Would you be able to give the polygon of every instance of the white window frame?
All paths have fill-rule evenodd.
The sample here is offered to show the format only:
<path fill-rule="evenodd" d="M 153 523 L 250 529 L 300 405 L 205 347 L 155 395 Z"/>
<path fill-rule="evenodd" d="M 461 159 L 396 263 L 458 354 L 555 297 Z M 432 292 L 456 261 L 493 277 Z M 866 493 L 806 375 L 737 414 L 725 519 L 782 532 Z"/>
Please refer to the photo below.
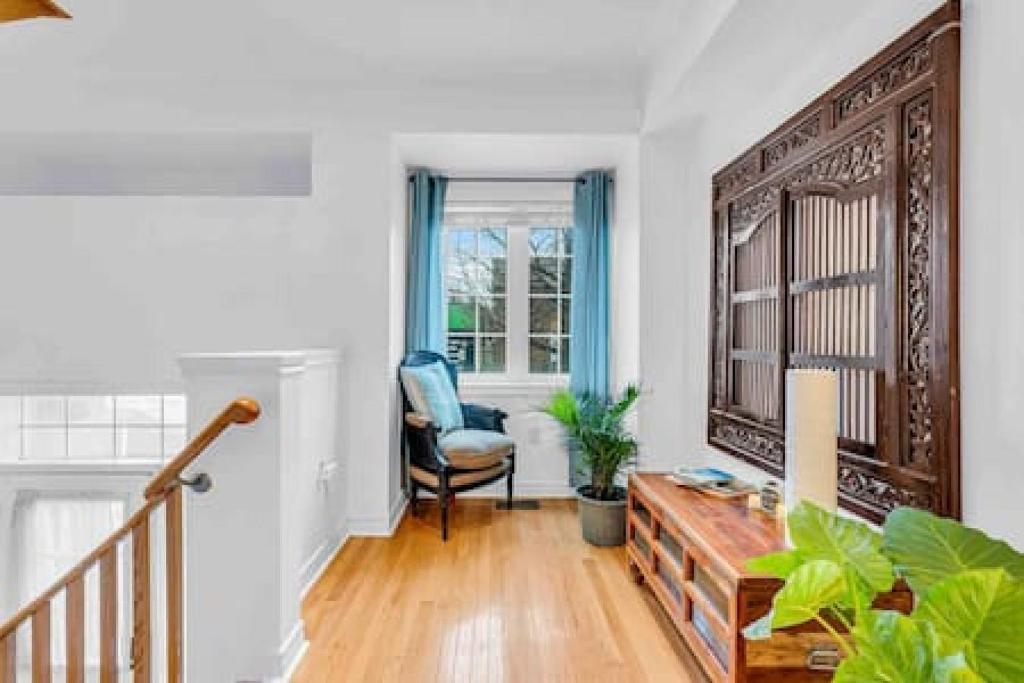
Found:
<path fill-rule="evenodd" d="M 526 212 L 501 219 L 482 220 L 476 224 L 470 222 L 452 223 L 446 220 L 444 225 L 443 258 L 447 263 L 447 231 L 461 229 L 481 229 L 487 227 L 501 227 L 506 229 L 507 248 L 506 257 L 506 369 L 504 373 L 460 371 L 460 382 L 470 386 L 503 385 L 548 387 L 568 386 L 569 373 L 530 373 L 529 368 L 529 314 L 530 256 L 529 241 L 531 228 L 571 228 L 571 220 L 566 220 L 565 211 L 546 218 Z M 445 303 L 444 318 L 446 322 L 445 334 L 447 339 L 448 294 L 446 281 L 444 296 Z"/>
<path fill-rule="evenodd" d="M 13 452 L 0 452 L 0 462 L 47 463 L 111 463 L 116 462 L 161 463 L 177 454 L 187 442 L 187 426 L 185 422 L 187 412 L 186 397 L 179 393 L 146 393 L 112 394 L 75 391 L 73 392 L 3 393 L 0 398 L 8 403 L 8 407 L 16 407 L 17 421 L 0 426 L 17 432 L 17 443 L 13 445 Z M 77 430 L 103 433 L 109 440 L 109 456 L 96 458 L 71 456 L 71 437 Z M 111 407 L 110 419 L 76 422 L 71 420 L 70 402 L 79 399 L 109 400 Z M 63 455 L 58 457 L 38 458 L 27 456 L 30 433 L 45 431 L 57 436 L 63 441 Z M 159 416 L 152 420 L 127 421 L 120 417 L 119 402 L 130 399 L 152 399 L 159 403 Z M 126 434 L 133 430 L 143 430 L 158 434 L 160 453 L 136 455 L 126 453 Z M 61 418 L 54 420 L 28 420 L 28 401 L 40 398 L 61 402 Z M 171 419 L 167 412 L 168 400 L 181 401 L 181 421 Z M 7 448 L 6 440 L 0 447 Z"/>

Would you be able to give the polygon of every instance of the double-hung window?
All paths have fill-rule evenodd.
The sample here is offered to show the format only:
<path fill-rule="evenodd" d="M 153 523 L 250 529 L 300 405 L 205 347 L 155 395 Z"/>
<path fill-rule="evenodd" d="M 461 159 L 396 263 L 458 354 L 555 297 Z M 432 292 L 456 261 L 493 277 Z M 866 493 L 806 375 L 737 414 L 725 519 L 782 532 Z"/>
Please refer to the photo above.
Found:
<path fill-rule="evenodd" d="M 445 210 L 444 262 L 448 357 L 471 381 L 562 382 L 569 372 L 570 311 L 572 291 L 572 183 L 542 183 L 458 182 L 450 182 Z"/>

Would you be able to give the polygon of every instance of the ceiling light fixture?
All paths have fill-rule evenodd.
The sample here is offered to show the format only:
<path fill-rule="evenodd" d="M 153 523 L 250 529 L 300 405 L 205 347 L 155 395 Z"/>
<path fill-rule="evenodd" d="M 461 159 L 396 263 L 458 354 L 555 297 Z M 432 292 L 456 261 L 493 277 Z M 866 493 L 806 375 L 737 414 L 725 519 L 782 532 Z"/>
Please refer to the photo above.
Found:
<path fill-rule="evenodd" d="M 70 19 L 71 15 L 52 0 L 0 0 L 0 23 L 35 18 L 59 18 Z"/>

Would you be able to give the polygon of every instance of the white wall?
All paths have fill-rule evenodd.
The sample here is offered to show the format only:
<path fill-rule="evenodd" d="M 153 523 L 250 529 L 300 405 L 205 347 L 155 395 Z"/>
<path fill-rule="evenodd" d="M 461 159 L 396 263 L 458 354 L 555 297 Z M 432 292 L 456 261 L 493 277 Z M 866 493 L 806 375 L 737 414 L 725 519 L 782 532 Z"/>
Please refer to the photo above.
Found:
<path fill-rule="evenodd" d="M 641 368 L 654 397 L 641 408 L 641 436 L 666 465 L 714 461 L 761 480 L 765 476 L 705 446 L 708 308 L 710 175 L 936 7 L 934 0 L 843 3 L 798 0 L 787 2 L 738 2 L 669 98 L 647 113 L 641 148 L 644 223 L 641 256 Z M 1024 249 L 1024 233 L 1014 199 L 1024 175 L 1015 160 L 1024 147 L 1024 133 L 1016 122 L 1023 96 L 1013 85 L 1024 79 L 1024 51 L 1016 31 L 1024 19 L 1024 6 L 1012 0 L 964 1 L 962 122 L 961 291 L 963 482 L 965 520 L 1024 548 L 1024 495 L 1024 459 L 1017 430 L 1017 407 L 1024 392 L 1024 362 L 1018 349 L 1024 330 L 1024 277 L 1016 263 Z"/>
<path fill-rule="evenodd" d="M 1024 332 L 1024 272 L 1018 259 L 1024 252 L 1024 226 L 1018 205 L 1024 173 L 1017 160 L 1024 151 L 1024 135 L 1018 114 L 1024 106 L 1024 94 L 1016 85 L 1024 82 L 1024 43 L 1020 40 L 1019 27 L 1024 25 L 1024 4 L 1011 0 L 967 0 L 964 4 L 961 163 L 961 353 L 964 520 L 983 527 L 1024 549 L 1024 449 L 1020 437 L 1020 407 L 1024 389 L 1024 354 L 1020 351 Z"/>
<path fill-rule="evenodd" d="M 180 387 L 174 359 L 182 352 L 324 347 L 344 351 L 340 449 L 348 456 L 350 525 L 354 532 L 384 533 L 395 510 L 394 363 L 399 343 L 404 280 L 396 268 L 404 263 L 404 190 L 395 192 L 401 174 L 392 143 L 394 134 L 443 132 L 548 135 L 632 133 L 640 121 L 636 106 L 602 96 L 504 93 L 498 83 L 492 91 L 350 92 L 330 83 L 182 83 L 165 80 L 31 83 L 14 80 L 4 83 L 5 105 L 0 112 L 0 131 L 15 133 L 118 131 L 310 131 L 313 138 L 313 193 L 307 198 L 142 198 L 0 197 L 0 223 L 9 237 L 0 253 L 0 289 L 6 293 L 0 311 L 0 382 L 15 385 L 57 381 L 127 387 Z"/>

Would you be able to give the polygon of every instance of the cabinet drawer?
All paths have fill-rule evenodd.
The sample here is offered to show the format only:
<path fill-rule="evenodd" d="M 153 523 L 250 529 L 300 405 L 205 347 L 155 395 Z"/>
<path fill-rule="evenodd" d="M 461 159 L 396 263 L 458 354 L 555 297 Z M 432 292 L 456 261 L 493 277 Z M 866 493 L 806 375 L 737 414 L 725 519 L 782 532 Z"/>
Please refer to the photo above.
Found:
<path fill-rule="evenodd" d="M 783 680 L 782 675 L 788 681 L 828 681 L 832 678 L 834 667 L 839 661 L 839 652 L 837 644 L 825 633 L 804 631 L 802 632 L 775 632 L 769 640 L 746 642 L 745 653 L 746 665 L 750 681 Z"/>

